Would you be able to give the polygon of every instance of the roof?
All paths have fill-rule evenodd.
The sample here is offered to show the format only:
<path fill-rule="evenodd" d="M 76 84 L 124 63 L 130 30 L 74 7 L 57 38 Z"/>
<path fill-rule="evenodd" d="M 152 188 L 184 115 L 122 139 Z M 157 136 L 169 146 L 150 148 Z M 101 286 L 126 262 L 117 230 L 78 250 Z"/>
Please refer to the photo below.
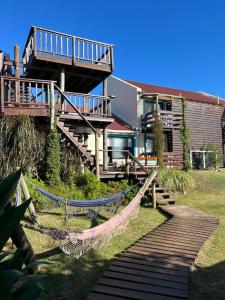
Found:
<path fill-rule="evenodd" d="M 124 80 L 124 81 L 137 87 L 138 88 L 142 89 L 142 92 L 146 94 L 151 93 L 156 93 L 167 94 L 177 96 L 181 96 L 190 101 L 207 103 L 212 104 L 218 104 L 218 98 L 215 96 L 209 95 L 205 93 L 188 91 L 179 89 L 171 88 L 155 85 L 149 84 L 133 81 L 128 80 Z M 224 99 L 220 98 L 219 99 L 219 105 L 225 105 L 225 103 Z"/>
<path fill-rule="evenodd" d="M 127 123 L 121 119 L 117 116 L 113 114 L 114 121 L 107 126 L 108 131 L 109 130 L 122 131 L 133 131 L 132 127 Z"/>

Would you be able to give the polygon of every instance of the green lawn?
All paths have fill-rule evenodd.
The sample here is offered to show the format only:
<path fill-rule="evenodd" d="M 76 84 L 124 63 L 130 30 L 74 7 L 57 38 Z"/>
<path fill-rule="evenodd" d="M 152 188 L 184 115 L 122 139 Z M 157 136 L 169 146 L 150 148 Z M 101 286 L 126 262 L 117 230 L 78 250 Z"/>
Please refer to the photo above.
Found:
<path fill-rule="evenodd" d="M 220 219 L 220 224 L 218 228 L 215 232 L 205 244 L 200 252 L 190 275 L 190 300 L 220 300 L 225 299 L 225 172 L 203 171 L 196 171 L 191 173 L 195 179 L 197 185 L 195 190 L 187 194 L 188 195 L 178 197 L 178 204 L 182 204 L 199 209 Z"/>
<path fill-rule="evenodd" d="M 32 231 L 27 229 L 26 231 L 36 253 L 38 259 L 47 261 L 49 264 L 41 267 L 41 272 L 48 275 L 43 281 L 43 285 L 45 289 L 44 293 L 41 299 L 45 300 L 50 299 L 85 299 L 89 292 L 95 284 L 98 279 L 111 262 L 122 251 L 143 235 L 150 231 L 164 221 L 165 217 L 157 210 L 142 207 L 137 218 L 131 221 L 125 233 L 121 235 L 114 237 L 112 241 L 103 248 L 97 251 L 93 251 L 83 257 L 79 260 L 61 253 L 57 248 L 58 244 L 49 237 Z M 178 203 L 199 209 L 219 218 L 220 224 L 217 230 L 205 244 L 200 252 L 190 275 L 190 300 L 214 300 L 225 299 L 225 172 L 203 171 L 196 171 L 191 173 L 196 181 L 196 188 L 187 194 L 177 197 Z M 64 223 L 62 216 L 46 214 L 40 214 L 40 223 L 46 226 L 62 228 Z M 69 222 L 69 227 L 74 230 L 88 228 L 97 224 L 92 224 L 88 218 L 84 217 L 78 217 Z M 105 213 L 102 218 L 97 220 L 97 223 L 101 223 L 111 216 Z"/>

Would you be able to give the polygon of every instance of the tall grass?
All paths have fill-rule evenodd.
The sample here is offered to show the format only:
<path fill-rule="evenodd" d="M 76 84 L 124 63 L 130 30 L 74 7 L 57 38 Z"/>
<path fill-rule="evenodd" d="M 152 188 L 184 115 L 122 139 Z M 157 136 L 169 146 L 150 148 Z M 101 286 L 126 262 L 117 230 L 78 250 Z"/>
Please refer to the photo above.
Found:
<path fill-rule="evenodd" d="M 183 193 L 194 188 L 195 186 L 195 181 L 191 175 L 190 175 L 186 172 L 178 170 L 167 169 L 163 168 L 164 169 L 159 169 L 157 177 L 160 184 L 168 191 L 175 192 L 179 192 Z"/>

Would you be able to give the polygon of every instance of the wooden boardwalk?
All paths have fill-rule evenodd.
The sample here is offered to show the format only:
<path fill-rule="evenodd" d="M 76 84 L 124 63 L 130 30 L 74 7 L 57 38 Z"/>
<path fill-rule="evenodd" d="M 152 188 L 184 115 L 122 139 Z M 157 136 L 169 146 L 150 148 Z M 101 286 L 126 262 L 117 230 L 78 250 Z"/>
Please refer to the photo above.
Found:
<path fill-rule="evenodd" d="M 112 264 L 100 279 L 89 295 L 88 300 L 109 300 L 128 299 L 157 300 L 188 299 L 188 282 L 189 270 L 202 246 L 216 228 L 218 224 L 218 220 L 200 211 L 183 206 L 175 205 L 170 205 L 160 208 L 173 217 L 140 239 L 122 253 Z"/>

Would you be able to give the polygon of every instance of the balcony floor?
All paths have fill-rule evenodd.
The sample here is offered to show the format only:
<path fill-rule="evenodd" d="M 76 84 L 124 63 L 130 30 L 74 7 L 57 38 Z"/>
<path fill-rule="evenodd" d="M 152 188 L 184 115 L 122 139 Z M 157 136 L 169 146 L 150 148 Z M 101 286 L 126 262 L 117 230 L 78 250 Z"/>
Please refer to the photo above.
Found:
<path fill-rule="evenodd" d="M 84 93 L 89 93 L 93 89 L 106 78 L 111 74 L 111 69 L 109 66 L 94 64 L 90 64 L 83 62 L 79 62 L 73 63 L 72 59 L 58 57 L 46 55 L 36 55 L 31 58 L 25 73 L 25 78 L 31 78 L 49 80 L 59 81 L 61 68 L 64 68 L 66 76 L 65 81 L 65 90 L 73 92 Z"/>

